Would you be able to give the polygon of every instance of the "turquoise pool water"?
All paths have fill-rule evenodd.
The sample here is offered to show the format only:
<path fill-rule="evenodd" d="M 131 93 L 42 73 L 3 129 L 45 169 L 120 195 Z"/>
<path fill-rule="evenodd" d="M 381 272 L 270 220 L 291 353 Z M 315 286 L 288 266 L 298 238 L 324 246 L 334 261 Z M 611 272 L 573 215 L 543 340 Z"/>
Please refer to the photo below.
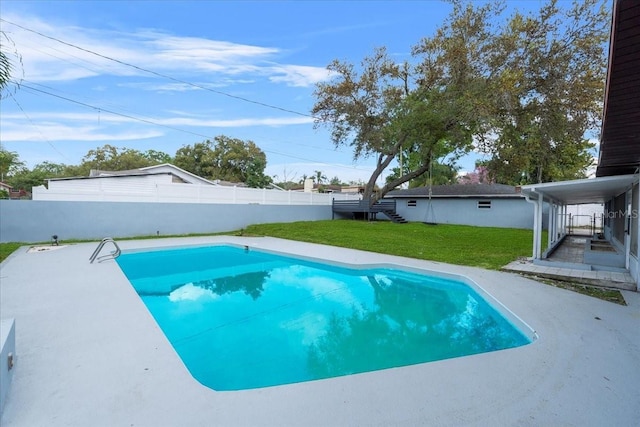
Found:
<path fill-rule="evenodd" d="M 506 319 L 475 291 L 463 282 L 395 269 L 350 269 L 231 246 L 213 246 L 121 254 L 117 262 L 194 378 L 214 390 L 239 390 L 300 382 L 377 370 L 517 347 L 532 342 L 527 336 Z"/>

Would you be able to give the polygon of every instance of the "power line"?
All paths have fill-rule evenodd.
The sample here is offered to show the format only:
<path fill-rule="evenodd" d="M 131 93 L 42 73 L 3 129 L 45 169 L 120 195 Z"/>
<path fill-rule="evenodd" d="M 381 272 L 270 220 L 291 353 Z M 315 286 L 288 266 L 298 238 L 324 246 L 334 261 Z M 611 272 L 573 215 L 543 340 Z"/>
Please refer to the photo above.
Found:
<path fill-rule="evenodd" d="M 59 39 L 42 33 L 38 31 L 28 28 L 7 20 L 0 18 L 0 21 L 13 25 L 24 30 L 65 45 L 82 51 L 135 69 L 144 72 L 179 83 L 184 84 L 200 89 L 246 102 L 265 107 L 306 117 L 314 118 L 314 116 L 296 111 L 239 96 L 224 92 L 183 80 L 148 69 L 113 58 Z"/>
<path fill-rule="evenodd" d="M 68 97 L 56 94 L 28 85 L 23 82 L 19 87 L 35 92 L 50 96 L 88 108 L 101 112 L 107 113 L 148 124 L 162 127 L 176 131 L 190 134 L 207 139 L 216 139 L 210 135 L 208 135 L 191 131 L 160 123 L 149 119 L 137 117 L 89 104 L 85 102 L 75 100 Z M 262 150 L 265 152 L 279 155 L 284 157 L 336 167 L 353 170 L 356 167 L 350 167 L 318 161 L 317 159 L 310 159 L 292 155 L 273 150 Z"/>
<path fill-rule="evenodd" d="M 274 140 L 270 138 L 262 138 L 261 141 L 266 142 L 275 142 L 284 143 L 290 145 L 297 145 L 309 149 L 337 152 L 343 152 L 337 148 L 334 149 L 325 147 L 320 147 L 308 144 L 304 144 L 297 142 L 284 140 L 282 139 Z M 50 96 L 56 96 L 65 99 L 72 99 L 71 97 L 73 94 L 73 100 L 80 103 L 85 106 L 88 105 L 99 112 L 102 111 L 109 111 L 108 108 L 104 108 L 89 104 L 87 99 L 83 104 L 82 101 L 77 101 L 79 95 L 74 93 L 67 93 L 67 98 L 61 95 L 57 95 L 53 94 Z M 26 83 L 39 87 L 41 93 L 48 94 L 52 94 L 43 89 L 46 89 L 53 92 L 64 93 L 53 87 L 26 80 Z M 116 108 L 120 111 L 127 111 L 138 116 L 139 114 L 136 112 L 118 105 L 114 105 L 110 108 Z M 177 129 L 182 132 L 188 132 L 183 129 L 175 127 L 171 129 Z M 28 88 L 32 88 L 32 86 L 27 86 Z M 198 137 L 203 135 L 197 134 Z M 132 115 L 131 117 L 137 117 Z"/>
<path fill-rule="evenodd" d="M 10 21 L 0 18 L 0 21 L 13 25 L 23 30 L 33 33 L 42 37 L 116 63 L 147 73 L 179 83 L 214 93 L 257 105 L 305 117 L 315 118 L 313 115 L 307 114 L 266 103 L 249 99 L 244 97 L 234 95 L 180 79 L 135 65 L 118 59 L 113 58 L 85 48 L 76 45 Z M 156 122 L 152 120 L 138 117 L 99 107 L 67 97 L 49 92 L 24 84 L 20 84 L 21 87 L 83 106 L 100 112 L 104 112 L 133 120 L 190 134 L 208 139 L 212 138 L 211 136 L 187 130 Z M 291 155 L 272 150 L 264 150 L 264 151 L 290 158 L 322 164 L 352 170 L 358 168 L 333 164 Z M 94 72 L 87 67 L 82 67 Z"/>
<path fill-rule="evenodd" d="M 21 105 L 17 100 L 13 94 L 10 94 L 11 97 L 19 109 L 20 109 L 32 126 L 34 126 L 43 139 L 44 140 L 51 146 L 51 148 L 63 157 L 63 158 L 68 159 L 68 157 L 66 156 L 55 147 L 52 142 L 47 139 L 38 126 L 34 123 L 26 112 Z"/>
<path fill-rule="evenodd" d="M 22 83 L 20 87 L 28 89 L 32 91 L 44 94 L 64 100 L 73 103 L 89 108 L 93 109 L 99 112 L 106 112 L 118 116 L 141 122 L 174 130 L 191 134 L 200 137 L 209 138 L 211 136 L 178 128 L 168 125 L 152 121 L 152 120 L 136 117 L 100 107 L 95 106 L 60 95 L 45 91 Z"/>

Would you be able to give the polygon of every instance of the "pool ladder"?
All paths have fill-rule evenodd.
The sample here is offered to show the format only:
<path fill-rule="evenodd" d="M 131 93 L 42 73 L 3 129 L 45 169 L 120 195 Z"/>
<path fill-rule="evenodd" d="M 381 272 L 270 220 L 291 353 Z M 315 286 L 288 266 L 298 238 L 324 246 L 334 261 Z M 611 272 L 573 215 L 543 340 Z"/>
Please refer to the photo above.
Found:
<path fill-rule="evenodd" d="M 100 242 L 98 246 L 93 253 L 90 258 L 90 263 L 93 263 L 96 259 L 100 262 L 109 259 L 114 259 L 118 257 L 121 253 L 120 249 L 116 242 L 110 237 L 106 237 Z M 111 243 L 115 246 L 115 250 L 105 255 L 98 257 L 98 255 L 103 248 L 107 243 Z"/>

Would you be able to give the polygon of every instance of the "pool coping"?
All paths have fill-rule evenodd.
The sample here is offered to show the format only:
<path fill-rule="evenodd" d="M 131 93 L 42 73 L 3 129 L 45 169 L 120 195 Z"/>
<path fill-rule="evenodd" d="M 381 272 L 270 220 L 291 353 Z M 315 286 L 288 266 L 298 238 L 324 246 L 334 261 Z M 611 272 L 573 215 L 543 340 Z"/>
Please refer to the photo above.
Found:
<path fill-rule="evenodd" d="M 345 263 L 359 265 L 382 264 L 466 276 L 538 332 L 539 339 L 531 344 L 511 349 L 410 366 L 303 383 L 234 392 L 214 392 L 192 378 L 114 261 L 92 264 L 87 261 L 97 243 L 75 244 L 59 250 L 26 254 L 28 246 L 20 249 L 0 265 L 0 314 L 16 319 L 16 368 L 1 420 L 3 426 L 46 425 L 133 425 L 140 426 L 199 425 L 480 425 L 493 424 L 632 425 L 640 416 L 640 333 L 640 294 L 633 292 L 623 292 L 629 304 L 625 307 L 535 282 L 514 274 L 286 240 L 257 237 L 216 236 L 126 241 L 119 242 L 122 250 L 191 245 L 230 243 Z"/>

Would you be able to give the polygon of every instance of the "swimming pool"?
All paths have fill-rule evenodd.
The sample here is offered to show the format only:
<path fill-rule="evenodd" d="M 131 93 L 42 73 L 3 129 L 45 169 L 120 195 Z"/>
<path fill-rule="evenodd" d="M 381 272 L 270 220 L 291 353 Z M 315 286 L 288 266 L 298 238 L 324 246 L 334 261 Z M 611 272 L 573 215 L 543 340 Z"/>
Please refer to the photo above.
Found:
<path fill-rule="evenodd" d="M 426 275 L 391 267 L 351 268 L 252 249 L 225 245 L 124 253 L 117 262 L 194 378 L 214 390 L 240 390 L 307 381 L 403 366 L 521 346 L 532 342 L 532 336 L 509 321 L 475 289 L 463 281 L 437 275 Z"/>

